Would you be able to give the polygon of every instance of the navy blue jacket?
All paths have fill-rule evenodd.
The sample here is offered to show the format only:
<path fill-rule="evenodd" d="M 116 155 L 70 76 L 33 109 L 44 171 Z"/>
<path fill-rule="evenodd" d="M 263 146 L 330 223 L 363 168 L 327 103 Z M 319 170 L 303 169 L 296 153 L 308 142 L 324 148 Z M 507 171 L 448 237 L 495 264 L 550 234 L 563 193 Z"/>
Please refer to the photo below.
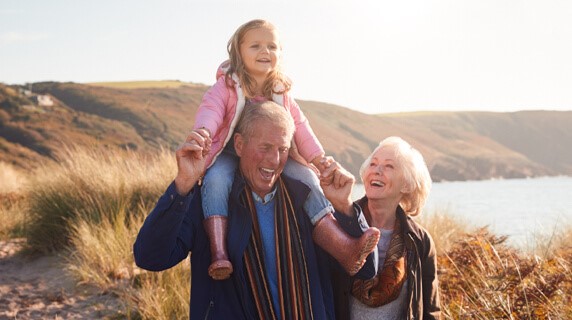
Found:
<path fill-rule="evenodd" d="M 183 197 L 177 193 L 173 182 L 169 187 L 145 221 L 134 244 L 134 255 L 136 264 L 141 268 L 153 271 L 161 271 L 174 266 L 185 259 L 191 251 L 191 294 L 190 319 L 258 319 L 257 312 L 244 270 L 243 253 L 248 244 L 252 230 L 252 220 L 246 208 L 240 204 L 239 196 L 245 185 L 244 179 L 237 174 L 229 197 L 228 254 L 235 270 L 229 279 L 217 282 L 208 276 L 208 267 L 211 260 L 208 238 L 202 226 L 203 214 L 199 187 L 195 186 L 190 195 Z M 303 204 L 309 192 L 308 186 L 283 176 L 285 183 L 291 194 L 300 225 L 303 245 L 307 260 L 313 311 L 315 319 L 335 319 L 331 281 L 331 267 L 338 264 L 312 241 L 312 224 L 303 209 Z M 350 220 L 339 222 L 346 230 L 352 228 L 354 232 L 358 222 Z M 375 275 L 372 267 L 362 269 L 360 275 L 367 278 Z"/>

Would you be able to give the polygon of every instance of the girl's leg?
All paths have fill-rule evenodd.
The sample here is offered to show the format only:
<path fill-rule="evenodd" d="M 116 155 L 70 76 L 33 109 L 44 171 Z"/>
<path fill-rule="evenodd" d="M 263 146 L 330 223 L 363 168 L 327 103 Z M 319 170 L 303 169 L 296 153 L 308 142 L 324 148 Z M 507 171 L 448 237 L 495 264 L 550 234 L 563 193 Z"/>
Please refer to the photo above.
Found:
<path fill-rule="evenodd" d="M 314 226 L 313 238 L 316 243 L 338 261 L 348 274 L 353 275 L 357 273 L 363 266 L 369 254 L 373 252 L 377 245 L 380 235 L 379 229 L 368 227 L 361 235 L 354 237 L 346 233 L 341 227 L 333 215 L 334 210 L 331 204 L 325 197 L 319 184 L 319 180 L 314 172 L 309 168 L 289 158 L 284 169 L 285 174 L 294 179 L 299 180 L 310 187 L 310 193 L 304 205 L 304 208 L 311 221 Z"/>
<path fill-rule="evenodd" d="M 290 158 L 289 157 L 284 169 L 284 173 L 291 178 L 302 182 L 310 188 L 310 193 L 304 205 L 304 208 L 312 223 L 314 225 L 325 216 L 329 213 L 333 213 L 334 209 L 330 202 L 326 199 L 320 186 L 319 180 L 315 173 L 308 167 Z"/>
<path fill-rule="evenodd" d="M 201 191 L 203 212 L 205 218 L 215 215 L 228 216 L 228 200 L 237 166 L 238 159 L 236 155 L 224 150 L 217 158 L 210 168 L 208 168 L 203 178 L 203 183 L 201 187 Z"/>
<path fill-rule="evenodd" d="M 228 199 L 234 176 L 237 164 L 236 156 L 229 152 L 224 150 L 205 174 L 201 189 L 202 203 L 205 219 L 203 223 L 206 232 L 209 238 L 211 255 L 211 263 L 208 270 L 210 276 L 216 280 L 223 280 L 228 278 L 233 271 L 232 265 L 228 258 L 227 249 L 227 227 L 228 205 Z"/>

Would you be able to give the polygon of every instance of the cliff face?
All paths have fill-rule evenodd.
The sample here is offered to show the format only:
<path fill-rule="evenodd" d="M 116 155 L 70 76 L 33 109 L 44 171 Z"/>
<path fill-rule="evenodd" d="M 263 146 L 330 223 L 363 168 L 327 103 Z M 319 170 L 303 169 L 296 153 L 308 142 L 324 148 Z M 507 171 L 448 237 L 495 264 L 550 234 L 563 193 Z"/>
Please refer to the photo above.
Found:
<path fill-rule="evenodd" d="M 401 136 L 422 152 L 425 157 L 434 180 L 449 180 L 486 179 L 494 177 L 513 178 L 544 175 L 572 175 L 572 121 L 572 112 L 540 111 L 526 111 L 510 113 L 476 112 L 432 112 L 383 115 L 368 115 L 339 106 L 312 101 L 298 101 L 326 151 L 356 175 L 363 160 L 383 138 L 392 135 Z M 8 162 L 24 168 L 32 168 L 52 158 L 65 145 L 82 145 L 92 148 L 122 148 L 145 152 L 164 147 L 173 149 L 182 142 L 192 126 L 196 111 L 207 86 L 183 83 L 171 86 L 163 86 L 151 83 L 145 86 L 132 88 L 99 86 L 71 83 L 34 83 L 34 93 L 25 92 L 16 86 L 0 85 L 0 161 Z M 47 104 L 38 101 L 52 101 Z"/>

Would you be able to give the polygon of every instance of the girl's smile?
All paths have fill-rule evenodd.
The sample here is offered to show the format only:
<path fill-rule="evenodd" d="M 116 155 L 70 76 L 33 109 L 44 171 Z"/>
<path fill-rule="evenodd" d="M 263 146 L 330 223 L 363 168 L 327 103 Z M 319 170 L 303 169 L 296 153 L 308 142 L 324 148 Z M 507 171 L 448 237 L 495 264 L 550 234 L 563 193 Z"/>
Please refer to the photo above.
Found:
<path fill-rule="evenodd" d="M 262 27 L 250 30 L 246 33 L 242 42 L 240 45 L 240 55 L 246 69 L 251 76 L 255 78 L 258 83 L 263 83 L 266 76 L 276 68 L 279 60 L 280 49 L 278 37 L 274 30 Z"/>

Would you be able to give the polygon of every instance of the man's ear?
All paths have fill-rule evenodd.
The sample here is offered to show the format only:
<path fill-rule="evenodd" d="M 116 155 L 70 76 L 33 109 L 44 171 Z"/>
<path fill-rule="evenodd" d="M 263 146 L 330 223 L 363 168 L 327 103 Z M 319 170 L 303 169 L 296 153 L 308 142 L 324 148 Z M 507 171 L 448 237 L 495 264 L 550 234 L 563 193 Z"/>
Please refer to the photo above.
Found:
<path fill-rule="evenodd" d="M 235 133 L 234 138 L 234 145 L 236 153 L 238 157 L 241 157 L 242 153 L 242 150 L 244 146 L 244 140 L 243 136 L 239 133 Z"/>

